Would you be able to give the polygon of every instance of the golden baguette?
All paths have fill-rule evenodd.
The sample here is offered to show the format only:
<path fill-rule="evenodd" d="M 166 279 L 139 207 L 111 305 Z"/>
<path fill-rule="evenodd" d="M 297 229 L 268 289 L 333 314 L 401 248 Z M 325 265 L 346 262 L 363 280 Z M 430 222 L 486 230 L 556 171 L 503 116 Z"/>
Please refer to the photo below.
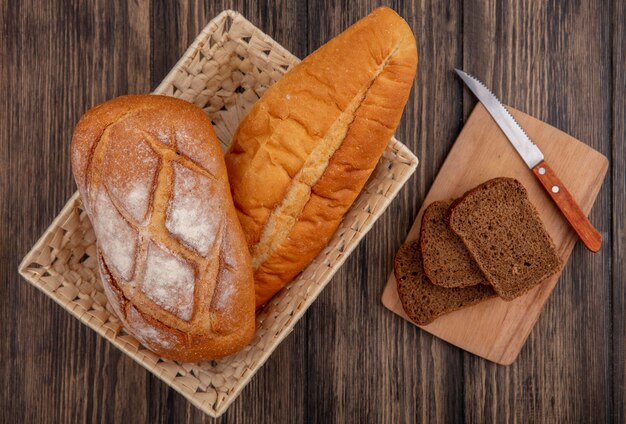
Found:
<path fill-rule="evenodd" d="M 261 306 L 298 274 L 326 245 L 372 172 L 399 122 L 412 85 L 417 63 L 417 54 L 414 37 L 407 23 L 390 8 L 377 9 L 306 58 L 269 89 L 241 122 L 225 158 L 234 202 L 251 252 L 254 275 L 257 307 Z"/>

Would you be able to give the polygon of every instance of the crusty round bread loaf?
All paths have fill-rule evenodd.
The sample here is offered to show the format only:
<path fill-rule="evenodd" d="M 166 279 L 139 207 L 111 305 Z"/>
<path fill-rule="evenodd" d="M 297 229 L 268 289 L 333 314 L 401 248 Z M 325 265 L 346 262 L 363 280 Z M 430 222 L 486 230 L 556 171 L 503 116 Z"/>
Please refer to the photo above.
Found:
<path fill-rule="evenodd" d="M 76 182 L 96 235 L 101 276 L 107 298 L 128 332 L 156 354 L 179 361 L 198 361 L 222 357 L 241 349 L 253 336 L 255 325 L 254 293 L 250 259 L 244 237 L 230 196 L 227 175 L 221 151 L 209 119 L 199 108 L 185 101 L 163 96 L 139 95 L 119 97 L 89 110 L 77 124 L 72 141 L 72 165 Z"/>
<path fill-rule="evenodd" d="M 254 273 L 257 307 L 261 306 L 301 271 L 326 245 L 372 172 L 399 122 L 412 85 L 417 63 L 417 54 L 414 36 L 406 22 L 390 8 L 378 8 L 306 58 L 269 89 L 240 123 L 226 157 L 226 161 L 234 202 L 251 251 Z"/>

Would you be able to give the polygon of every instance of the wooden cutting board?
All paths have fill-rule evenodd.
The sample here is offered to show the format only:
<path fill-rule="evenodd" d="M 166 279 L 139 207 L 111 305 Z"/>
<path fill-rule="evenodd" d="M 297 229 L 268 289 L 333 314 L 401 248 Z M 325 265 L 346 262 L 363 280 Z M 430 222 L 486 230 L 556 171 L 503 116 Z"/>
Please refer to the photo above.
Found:
<path fill-rule="evenodd" d="M 577 238 L 574 232 L 483 106 L 478 102 L 446 159 L 425 200 L 407 237 L 407 241 L 418 238 L 423 209 L 433 201 L 456 198 L 477 185 L 492 178 L 506 176 L 517 178 L 527 189 L 530 199 L 538 210 L 542 220 L 555 243 L 559 254 L 566 264 Z M 552 277 L 521 297 L 509 302 L 497 298 L 442 316 L 422 329 L 456 346 L 496 363 L 508 365 L 515 360 L 541 312 L 559 277 L 560 273 Z M 608 168 L 608 159 L 598 152 L 563 132 L 526 114 L 509 108 L 514 117 L 543 152 L 546 160 L 578 202 L 585 213 L 589 213 L 599 191 Z M 403 310 L 397 293 L 395 277 L 391 274 L 382 296 L 382 303 L 390 310 L 410 321 Z"/>

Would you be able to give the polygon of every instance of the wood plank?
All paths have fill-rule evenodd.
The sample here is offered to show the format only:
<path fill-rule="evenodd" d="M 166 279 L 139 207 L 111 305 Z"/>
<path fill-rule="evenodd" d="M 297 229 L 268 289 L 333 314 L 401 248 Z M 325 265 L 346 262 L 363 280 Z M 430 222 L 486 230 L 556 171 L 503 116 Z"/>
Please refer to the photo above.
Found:
<path fill-rule="evenodd" d="M 607 2 L 547 2 L 531 0 L 524 2 L 467 0 L 464 4 L 464 69 L 476 74 L 507 103 L 568 133 L 609 157 L 610 123 L 609 108 L 610 90 L 609 57 L 610 41 L 607 36 L 610 26 Z M 466 356 L 464 377 L 465 419 L 471 422 L 502 421 L 532 421 L 593 422 L 610 420 L 612 407 L 606 402 L 610 397 L 610 320 L 609 315 L 610 248 L 610 201 L 609 184 L 605 182 L 590 218 L 604 236 L 606 244 L 600 254 L 594 256 L 577 244 L 554 292 L 518 360 L 509 369 L 489 364 L 471 355 Z M 463 104 L 467 116 L 476 102 L 471 93 L 465 91 Z"/>
<path fill-rule="evenodd" d="M 611 12 L 613 33 L 612 38 L 613 55 L 612 62 L 613 90 L 612 95 L 612 165 L 611 169 L 612 177 L 612 232 L 613 236 L 612 255 L 612 345 L 613 353 L 612 357 L 613 419 L 616 423 L 626 422 L 626 241 L 626 86 L 626 28 L 624 24 L 626 20 L 626 2 L 615 0 L 612 4 Z"/>
<path fill-rule="evenodd" d="M 151 31 L 152 45 L 151 85 L 152 89 L 156 88 L 208 22 L 224 10 L 231 9 L 240 12 L 243 16 L 265 32 L 298 57 L 304 57 L 307 53 L 306 29 L 309 23 L 306 13 L 306 4 L 301 2 L 291 2 L 287 0 L 278 0 L 269 5 L 264 2 L 250 2 L 242 0 L 221 0 L 207 3 L 190 1 L 186 0 L 177 2 L 158 0 L 151 0 Z"/>
<path fill-rule="evenodd" d="M 462 373 L 461 352 L 429 335 L 419 332 L 381 307 L 379 299 L 386 279 L 392 267 L 392 257 L 411 224 L 419 204 L 460 128 L 461 104 L 450 100 L 462 95 L 451 70 L 461 59 L 460 38 L 461 10 L 459 2 L 444 3 L 433 1 L 407 2 L 391 4 L 408 22 L 416 36 L 420 60 L 413 92 L 408 102 L 403 119 L 396 133 L 417 155 L 421 161 L 416 174 L 337 274 L 306 315 L 308 360 L 306 422 L 459 422 L 462 418 L 462 394 L 458 379 Z M 372 1 L 341 3 L 326 1 L 309 2 L 309 18 L 312 23 L 309 27 L 309 46 L 314 49 L 369 12 L 379 4 Z"/>
<path fill-rule="evenodd" d="M 17 274 L 17 263 L 48 225 L 75 188 L 70 172 L 69 143 L 74 125 L 81 114 L 92 105 L 115 95 L 147 88 L 149 79 L 149 46 L 146 42 L 149 31 L 147 16 L 148 3 L 139 1 L 127 6 L 112 5 L 107 2 L 88 2 L 72 5 L 55 2 L 43 5 L 38 2 L 3 2 L 2 68 L 3 100 L 7 121 L 3 128 L 2 184 L 3 188 L 0 233 L 9 236 L 2 241 L 2 258 L 0 262 L 2 313 L 0 328 L 3 364 L 0 379 L 6 384 L 0 395 L 4 418 L 20 422 L 68 422 L 113 420 L 116 414 L 110 406 L 118 393 L 128 393 L 124 403 L 119 404 L 118 415 L 131 413 L 140 420 L 145 417 L 146 401 L 143 395 L 146 379 L 140 374 L 126 374 L 131 361 L 60 308 L 43 294 L 21 280 Z"/>

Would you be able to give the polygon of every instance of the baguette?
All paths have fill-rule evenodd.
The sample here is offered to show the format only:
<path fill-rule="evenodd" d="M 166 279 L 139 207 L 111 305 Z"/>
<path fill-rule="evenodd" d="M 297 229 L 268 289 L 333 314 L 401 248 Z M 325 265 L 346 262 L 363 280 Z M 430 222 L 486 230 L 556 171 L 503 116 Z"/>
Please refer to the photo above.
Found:
<path fill-rule="evenodd" d="M 377 9 L 306 58 L 269 89 L 240 123 L 225 158 L 234 202 L 252 257 L 257 307 L 262 306 L 306 267 L 328 242 L 372 172 L 399 122 L 412 85 L 417 63 L 417 54 L 414 36 L 405 21 L 389 8 L 382 7 Z"/>
<path fill-rule="evenodd" d="M 163 96 L 142 95 L 120 97 L 104 103 L 88 111 L 77 124 L 72 141 L 72 167 L 81 198 L 95 231 L 99 266 L 105 293 L 112 307 L 127 331 L 149 349 L 164 357 L 181 361 L 197 361 L 218 358 L 239 350 L 250 340 L 255 330 L 254 292 L 249 255 L 230 195 L 226 171 L 219 146 L 209 119 L 199 108 L 185 101 Z"/>

